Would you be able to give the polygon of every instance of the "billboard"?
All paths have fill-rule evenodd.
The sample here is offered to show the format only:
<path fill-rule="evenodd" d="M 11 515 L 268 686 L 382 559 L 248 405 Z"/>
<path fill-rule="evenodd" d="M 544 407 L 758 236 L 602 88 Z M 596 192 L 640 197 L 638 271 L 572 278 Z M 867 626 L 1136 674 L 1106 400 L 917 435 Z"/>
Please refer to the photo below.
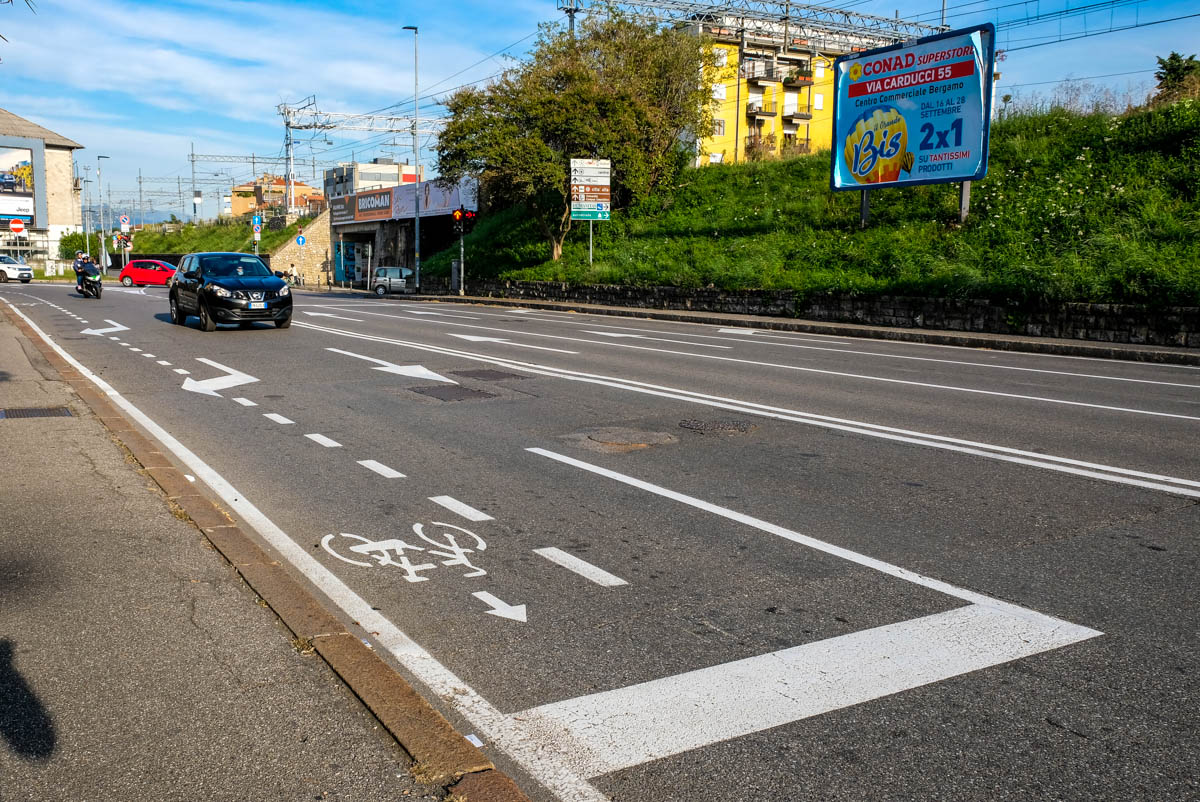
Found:
<path fill-rule="evenodd" d="M 18 218 L 33 220 L 35 206 L 34 193 L 35 193 L 33 159 L 33 153 L 31 149 L 0 146 L 0 218 Z"/>
<path fill-rule="evenodd" d="M 332 224 L 342 224 L 354 222 L 355 210 L 354 195 L 329 199 L 329 206 Z"/>
<path fill-rule="evenodd" d="M 356 222 L 386 220 L 392 216 L 392 191 L 391 188 L 358 193 L 352 197 L 355 205 L 354 219 Z"/>
<path fill-rule="evenodd" d="M 856 190 L 935 183 L 979 180 L 986 176 L 990 128 L 995 29 L 989 23 L 837 58 L 834 65 L 834 137 L 832 151 L 831 189 Z"/>
<path fill-rule="evenodd" d="M 394 188 L 393 195 L 392 219 L 414 218 L 417 193 L 420 192 L 421 217 L 447 215 L 461 206 L 474 210 L 477 206 L 473 182 L 466 181 L 456 186 L 445 186 L 435 181 L 426 181 L 419 184 L 409 184 Z"/>

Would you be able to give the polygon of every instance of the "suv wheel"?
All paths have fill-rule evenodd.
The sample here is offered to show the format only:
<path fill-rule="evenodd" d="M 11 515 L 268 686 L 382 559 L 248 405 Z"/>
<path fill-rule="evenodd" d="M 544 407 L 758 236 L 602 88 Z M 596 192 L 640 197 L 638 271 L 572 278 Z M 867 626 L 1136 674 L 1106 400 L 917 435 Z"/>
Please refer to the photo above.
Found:
<path fill-rule="evenodd" d="M 378 285 L 375 289 L 375 294 L 380 297 L 384 297 L 387 293 L 387 288 L 383 285 Z"/>
<path fill-rule="evenodd" d="M 201 331 L 210 332 L 216 330 L 216 324 L 210 314 L 206 303 L 202 301 L 198 304 L 198 313 Z"/>
<path fill-rule="evenodd" d="M 184 325 L 186 321 L 186 316 L 179 307 L 176 295 L 171 293 L 169 300 L 171 322 L 178 325 Z"/>
<path fill-rule="evenodd" d="M 0 283 L 5 283 L 9 280 L 6 272 L 0 269 Z"/>

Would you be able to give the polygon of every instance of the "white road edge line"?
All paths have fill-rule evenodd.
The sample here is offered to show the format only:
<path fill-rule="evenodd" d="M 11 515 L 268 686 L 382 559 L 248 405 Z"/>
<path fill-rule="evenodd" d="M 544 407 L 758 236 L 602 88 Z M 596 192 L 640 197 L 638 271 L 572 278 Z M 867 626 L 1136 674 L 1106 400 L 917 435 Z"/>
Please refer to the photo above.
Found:
<path fill-rule="evenodd" d="M 317 433 L 309 433 L 304 436 L 325 447 L 330 448 L 341 447 L 341 444 L 324 435 Z"/>
<path fill-rule="evenodd" d="M 562 761 L 548 757 L 546 743 L 553 736 L 534 732 L 502 713 L 353 591 L 298 544 L 217 472 L 108 384 L 59 346 L 26 315 L 6 300 L 8 305 L 54 350 L 103 392 L 208 485 L 242 521 L 254 528 L 273 548 L 325 595 L 366 633 L 376 633 L 373 638 L 434 695 L 446 700 L 487 738 L 508 754 L 535 780 L 554 792 L 565 802 L 607 802 L 608 798 Z"/>
<path fill-rule="evenodd" d="M 578 382 L 605 386 L 755 415 L 960 453 L 1191 497 L 1200 499 L 1200 491 L 1185 488 L 1200 488 L 1200 482 L 1176 477 L 1023 450 L 1015 448 L 799 411 L 625 379 L 525 362 L 512 358 L 488 355 L 381 336 L 364 334 L 303 323 L 294 325 L 344 337 L 401 346 L 423 351 L 467 358 L 480 362 Z"/>
<path fill-rule="evenodd" d="M 449 496 L 435 496 L 428 499 L 468 520 L 475 522 L 479 522 L 493 520 L 493 517 L 455 499 Z"/>
<path fill-rule="evenodd" d="M 537 554 L 558 565 L 604 587 L 614 587 L 628 585 L 627 581 L 556 547 L 547 547 L 532 550 Z"/>

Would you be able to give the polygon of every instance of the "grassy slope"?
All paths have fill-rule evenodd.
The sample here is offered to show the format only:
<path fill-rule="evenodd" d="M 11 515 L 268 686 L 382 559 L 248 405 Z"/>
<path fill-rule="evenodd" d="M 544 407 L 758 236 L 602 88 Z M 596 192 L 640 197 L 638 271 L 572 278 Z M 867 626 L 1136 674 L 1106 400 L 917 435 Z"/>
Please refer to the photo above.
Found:
<path fill-rule="evenodd" d="M 234 251 L 253 252 L 252 230 L 248 224 L 221 223 L 198 225 L 186 224 L 179 233 L 162 234 L 160 228 L 150 226 L 134 235 L 134 254 L 167 254 L 206 251 Z M 296 236 L 296 227 L 308 225 L 309 219 L 303 219 L 279 231 L 263 231 L 259 251 L 267 254 Z"/>
<path fill-rule="evenodd" d="M 1121 119 L 1061 112 L 1021 115 L 994 124 L 989 175 L 973 186 L 971 214 L 965 226 L 957 223 L 958 185 L 937 185 L 872 192 L 872 221 L 867 231 L 858 230 L 858 192 L 830 193 L 828 153 L 781 162 L 715 166 L 687 172 L 672 197 L 658 200 L 657 208 L 621 211 L 612 223 L 596 225 L 596 262 L 588 267 L 586 224 L 571 233 L 561 263 L 547 263 L 548 247 L 521 213 L 510 210 L 483 220 L 468 239 L 468 271 L 475 276 L 596 283 L 796 289 L 805 293 L 832 291 L 991 298 L 1010 302 L 1057 301 L 1200 303 L 1200 101 Z M 444 271 L 458 248 L 427 260 L 432 272 Z"/>

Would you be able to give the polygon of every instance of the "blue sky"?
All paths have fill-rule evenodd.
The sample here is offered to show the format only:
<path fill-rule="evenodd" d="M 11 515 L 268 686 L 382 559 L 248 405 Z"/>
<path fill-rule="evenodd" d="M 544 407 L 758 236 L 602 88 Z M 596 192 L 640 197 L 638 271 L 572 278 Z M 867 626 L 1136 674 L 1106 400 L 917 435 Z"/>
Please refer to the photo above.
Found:
<path fill-rule="evenodd" d="M 539 22 L 563 21 L 555 0 L 510 0 L 495 2 L 276 2 L 271 0 L 143 3 L 124 0 L 35 0 L 36 14 L 19 1 L 0 7 L 0 72 L 4 89 L 0 105 L 86 145 L 76 162 L 95 168 L 97 154 L 107 155 L 103 178 L 117 199 L 135 196 L 138 176 L 191 178 L 188 150 L 193 142 L 197 153 L 282 155 L 284 132 L 276 105 L 314 95 L 323 111 L 362 112 L 393 106 L 399 114 L 412 112 L 413 38 L 403 25 L 420 26 L 420 94 L 436 94 L 498 73 L 506 64 L 498 50 L 520 57 L 530 48 Z M 1152 88 L 1155 57 L 1175 50 L 1190 54 L 1200 49 L 1200 17 L 1070 42 L 1015 50 L 1051 37 L 1200 12 L 1194 0 L 1129 0 L 1118 8 L 1048 25 L 1011 29 L 997 43 L 1010 49 L 997 90 L 1021 97 L 1056 89 L 1049 81 L 1123 73 L 1091 82 L 1140 95 Z M 392 155 L 402 160 L 412 158 L 410 137 L 381 137 L 352 132 L 329 132 L 314 138 L 301 135 L 299 158 L 329 161 Z M 1011 20 L 1062 8 L 1095 4 L 1096 0 L 946 0 L 950 26 Z M 940 0 L 829 0 L 849 11 L 938 22 Z M 200 176 L 243 180 L 251 175 L 249 165 L 198 165 Z M 215 192 L 206 187 L 205 215 L 215 214 Z M 440 113 L 431 99 L 422 99 L 422 115 Z"/>

